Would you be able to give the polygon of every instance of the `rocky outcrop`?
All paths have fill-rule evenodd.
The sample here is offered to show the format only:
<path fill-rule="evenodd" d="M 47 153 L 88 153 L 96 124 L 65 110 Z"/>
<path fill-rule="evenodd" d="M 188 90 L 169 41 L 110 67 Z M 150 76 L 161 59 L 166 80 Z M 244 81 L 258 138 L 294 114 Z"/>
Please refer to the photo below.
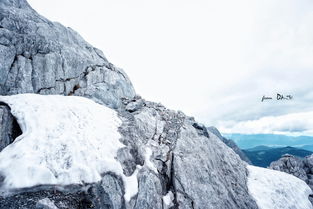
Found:
<path fill-rule="evenodd" d="M 252 164 L 250 160 L 245 154 L 236 144 L 233 140 L 229 139 L 226 138 L 222 136 L 216 127 L 210 126 L 212 127 L 208 127 L 208 131 L 209 130 L 214 134 L 229 147 L 234 150 L 235 153 L 238 154 L 241 159 L 249 164 Z"/>
<path fill-rule="evenodd" d="M 0 95 L 8 95 L 22 93 L 56 94 L 85 96 L 114 108 L 119 108 L 121 104 L 121 97 L 131 98 L 135 96 L 135 92 L 132 85 L 127 76 L 122 69 L 116 67 L 109 62 L 100 50 L 90 45 L 76 32 L 57 23 L 52 22 L 41 16 L 32 9 L 25 0 L 0 0 Z"/>
<path fill-rule="evenodd" d="M 269 168 L 287 173 L 295 176 L 306 182 L 310 187 L 313 191 L 313 155 L 308 156 L 304 158 L 301 158 L 288 154 L 282 156 L 279 160 L 275 161 L 270 164 Z M 310 200 L 313 204 L 313 195 L 311 198 L 310 196 Z"/>
<path fill-rule="evenodd" d="M 124 102 L 126 110 L 120 113 L 122 117 L 126 118 L 120 132 L 124 135 L 123 142 L 128 145 L 125 152 L 132 153 L 132 157 L 127 157 L 128 161 L 123 164 L 126 171 L 133 173 L 136 164 L 143 162 L 142 150 L 151 149 L 151 156 L 148 158 L 153 166 L 138 173 L 139 184 L 139 191 L 136 201 L 135 208 L 161 208 L 162 202 L 162 197 L 170 192 L 174 194 L 172 202 L 175 208 L 257 208 L 253 199 L 249 196 L 246 184 L 247 173 L 245 165 L 233 151 L 222 143 L 215 135 L 210 132 L 202 125 L 197 123 L 191 118 L 186 116 L 181 112 L 175 112 L 167 109 L 162 105 L 146 101 L 140 98 L 133 100 Z M 149 175 L 151 183 L 141 183 L 142 180 L 147 181 Z M 136 110 L 129 110 L 129 106 L 137 106 Z M 147 197 L 152 197 L 147 203 Z"/>

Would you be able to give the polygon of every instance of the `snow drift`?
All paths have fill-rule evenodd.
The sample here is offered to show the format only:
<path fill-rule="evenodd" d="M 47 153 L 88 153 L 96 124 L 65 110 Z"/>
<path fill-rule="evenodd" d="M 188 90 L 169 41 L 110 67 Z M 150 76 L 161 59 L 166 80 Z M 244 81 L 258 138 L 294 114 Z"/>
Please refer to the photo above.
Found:
<path fill-rule="evenodd" d="M 2 191 L 44 184 L 59 184 L 63 185 L 89 183 L 101 180 L 101 174 L 107 172 L 113 172 L 123 177 L 126 188 L 125 198 L 128 199 L 137 191 L 137 180 L 135 175 L 130 177 L 125 177 L 120 164 L 116 159 L 117 150 L 125 145 L 119 142 L 120 136 L 118 129 L 121 122 L 114 110 L 98 104 L 86 98 L 73 96 L 68 97 L 64 96 L 50 95 L 45 96 L 33 94 L 22 94 L 11 96 L 0 96 L 0 100 L 10 106 L 12 114 L 17 118 L 23 132 L 15 141 L 4 149 L 0 154 L 0 170 L 5 179 L 1 188 Z"/>
<path fill-rule="evenodd" d="M 247 165 L 249 173 L 248 180 L 248 185 L 249 191 L 256 201 L 259 208 L 262 209 L 309 209 L 313 208 L 308 198 L 308 197 L 312 192 L 309 186 L 303 181 L 289 174 L 259 167 Z"/>

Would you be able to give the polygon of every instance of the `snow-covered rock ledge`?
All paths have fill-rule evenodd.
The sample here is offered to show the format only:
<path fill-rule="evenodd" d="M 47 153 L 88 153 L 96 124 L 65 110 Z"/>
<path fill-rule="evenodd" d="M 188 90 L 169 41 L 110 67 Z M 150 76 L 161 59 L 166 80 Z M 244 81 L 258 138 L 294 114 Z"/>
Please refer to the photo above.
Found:
<path fill-rule="evenodd" d="M 310 202 L 308 196 L 313 193 L 310 188 L 304 181 L 289 174 L 264 168 L 248 165 L 247 167 L 249 172 L 248 179 L 248 188 L 250 193 L 255 199 L 259 209 L 313 209 L 312 205 Z"/>
<path fill-rule="evenodd" d="M 116 159 L 118 149 L 124 146 L 119 140 L 121 136 L 118 131 L 121 122 L 115 111 L 109 108 L 82 97 L 70 96 L 49 95 L 45 96 L 33 94 L 21 94 L 12 96 L 0 96 L 0 101 L 9 105 L 12 113 L 17 119 L 23 133 L 15 141 L 0 152 L 0 168 L 1 174 L 4 178 L 0 188 L 2 193 L 15 189 L 49 184 L 60 185 L 80 184 L 100 181 L 103 173 L 108 172 L 112 172 L 122 177 L 125 187 L 125 199 L 129 200 L 131 196 L 137 193 L 137 184 L 136 171 L 132 176 L 128 177 L 124 176 L 122 168 L 120 164 Z"/>

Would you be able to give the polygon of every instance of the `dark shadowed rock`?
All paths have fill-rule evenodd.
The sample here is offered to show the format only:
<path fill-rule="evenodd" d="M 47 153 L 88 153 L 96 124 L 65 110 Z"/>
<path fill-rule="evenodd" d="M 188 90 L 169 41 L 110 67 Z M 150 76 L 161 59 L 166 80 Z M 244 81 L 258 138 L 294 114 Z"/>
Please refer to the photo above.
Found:
<path fill-rule="evenodd" d="M 2 197 L 0 195 L 0 208 L 5 209 L 10 209 L 23 208 L 27 209 L 40 208 L 47 208 L 52 209 L 54 206 L 59 209 L 68 209 L 87 208 L 91 208 L 92 202 L 89 200 L 92 199 L 88 193 L 81 190 L 77 190 L 77 188 L 68 186 L 66 189 L 62 187 L 62 191 L 58 190 L 55 186 L 41 186 L 37 187 L 25 189 L 16 194 L 10 196 Z"/>
<path fill-rule="evenodd" d="M 105 174 L 100 182 L 91 184 L 62 186 L 43 185 L 25 189 L 22 189 L 15 194 L 11 194 L 8 196 L 0 196 L 0 209 L 14 209 L 18 208 L 31 209 L 37 208 L 44 209 L 85 209 L 89 208 L 104 209 L 125 209 L 125 202 L 123 198 L 124 192 L 122 179 L 111 173 Z"/>
<path fill-rule="evenodd" d="M 21 134 L 21 131 L 19 126 L 17 122 L 13 116 L 10 112 L 10 108 L 6 105 L 4 104 L 0 104 L 0 151 L 13 142 L 15 138 Z M 0 181 L 1 183 L 1 179 Z"/>

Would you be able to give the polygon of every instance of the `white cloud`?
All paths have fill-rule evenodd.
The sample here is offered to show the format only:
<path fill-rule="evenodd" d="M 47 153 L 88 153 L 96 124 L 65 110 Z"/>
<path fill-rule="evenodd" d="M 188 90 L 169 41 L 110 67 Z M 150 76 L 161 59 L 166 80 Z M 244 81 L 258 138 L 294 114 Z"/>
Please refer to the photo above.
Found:
<path fill-rule="evenodd" d="M 305 135 L 309 136 L 313 136 L 313 111 L 309 112 L 305 112 L 295 113 L 278 116 L 273 116 L 263 117 L 257 120 L 251 120 L 238 122 L 236 121 L 224 121 L 219 124 L 219 128 L 221 132 L 226 133 L 230 133 L 253 134 L 279 134 L 296 136 Z"/>

